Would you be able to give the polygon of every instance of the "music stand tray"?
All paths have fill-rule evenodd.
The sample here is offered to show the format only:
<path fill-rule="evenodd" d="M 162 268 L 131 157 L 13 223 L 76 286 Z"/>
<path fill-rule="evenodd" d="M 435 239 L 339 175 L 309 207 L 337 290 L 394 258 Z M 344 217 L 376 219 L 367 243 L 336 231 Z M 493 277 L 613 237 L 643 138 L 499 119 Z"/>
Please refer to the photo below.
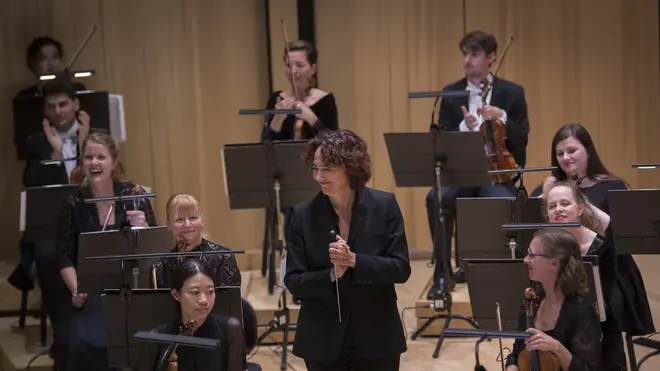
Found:
<path fill-rule="evenodd" d="M 499 302 L 502 331 L 519 331 L 518 325 L 521 312 L 521 304 L 524 299 L 525 290 L 529 287 L 529 275 L 527 266 L 522 259 L 465 259 L 467 283 L 474 320 L 478 323 L 480 330 L 499 330 L 496 313 L 496 304 Z M 587 272 L 590 290 L 586 298 L 593 301 L 597 308 L 602 305 L 602 295 L 600 304 L 595 293 L 593 268 L 592 264 L 593 256 L 583 262 Z"/>
<path fill-rule="evenodd" d="M 660 254 L 660 189 L 645 189 L 641 190 L 608 190 L 608 198 L 613 240 L 617 253 L 621 255 L 646 254 Z"/>
<path fill-rule="evenodd" d="M 66 185 L 55 185 L 36 187 L 28 187 L 25 193 L 25 241 L 29 243 L 34 243 L 44 241 L 56 241 L 57 237 L 57 227 L 60 211 L 65 200 L 79 189 L 79 185 Z"/>
<path fill-rule="evenodd" d="M 489 198 L 458 198 L 456 202 L 458 223 L 456 239 L 461 256 L 460 267 L 465 270 L 463 259 L 500 259 L 523 258 L 533 238 L 535 230 L 509 231 L 501 229 L 504 224 L 513 223 L 515 219 L 516 197 L 491 197 Z M 544 223 L 541 212 L 541 199 L 531 198 L 524 203 L 522 219 L 532 223 Z M 519 233 L 522 234 L 522 241 L 511 244 L 511 240 L 516 238 Z M 474 233 L 474 225 L 479 225 L 479 233 Z"/>
<path fill-rule="evenodd" d="M 101 295 L 102 311 L 106 330 L 109 360 L 112 367 L 123 367 L 136 365 L 139 354 L 139 345 L 131 334 L 141 331 L 149 331 L 160 324 L 173 321 L 176 314 L 175 308 L 176 304 L 169 289 L 136 289 L 132 291 L 129 299 L 122 296 L 120 290 L 107 290 Z M 242 321 L 242 299 L 240 295 L 240 287 L 216 287 L 216 303 L 209 315 L 215 315 L 233 317 Z"/>
<path fill-rule="evenodd" d="M 17 160 L 24 160 L 27 154 L 25 144 L 26 141 L 29 136 L 42 131 L 42 122 L 44 118 L 44 100 L 43 96 L 23 96 L 14 98 L 12 103 L 14 124 L 15 142 L 17 150 Z M 104 91 L 83 91 L 75 93 L 80 103 L 80 109 L 88 113 L 91 119 L 90 126 L 94 128 L 103 130 L 110 133 L 109 93 Z"/>
<path fill-rule="evenodd" d="M 151 268 L 158 257 L 127 262 L 117 261 L 91 261 L 86 258 L 107 255 L 124 255 L 140 253 L 161 253 L 165 250 L 170 250 L 174 245 L 174 240 L 167 227 L 162 226 L 139 229 L 126 228 L 119 230 L 81 233 L 78 242 L 78 252 L 77 271 L 79 283 L 79 291 L 90 294 L 101 293 L 106 289 L 123 287 L 125 283 L 130 283 L 131 288 L 150 288 Z M 138 267 L 137 275 L 133 268 Z"/>

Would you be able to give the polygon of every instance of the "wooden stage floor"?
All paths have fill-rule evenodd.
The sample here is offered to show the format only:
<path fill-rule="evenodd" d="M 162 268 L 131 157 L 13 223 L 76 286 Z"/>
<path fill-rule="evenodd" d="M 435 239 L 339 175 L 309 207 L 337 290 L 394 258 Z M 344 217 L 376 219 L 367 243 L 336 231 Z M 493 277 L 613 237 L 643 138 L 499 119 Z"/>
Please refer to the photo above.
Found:
<path fill-rule="evenodd" d="M 440 370 L 447 371 L 457 371 L 474 370 L 475 354 L 474 339 L 446 339 L 442 347 L 439 358 L 433 360 L 432 355 L 437 338 L 421 338 L 408 341 L 408 351 L 402 355 L 401 370 L 422 371 Z M 38 354 L 39 329 L 37 320 L 31 318 L 26 329 L 16 329 L 11 326 L 16 323 L 16 318 L 0 318 L 0 370 L 5 371 L 24 370 L 28 362 Z M 418 325 L 416 314 L 424 311 L 415 310 L 414 306 L 420 303 L 420 296 L 425 289 L 432 274 L 432 268 L 426 267 L 426 261 L 413 261 L 413 273 L 411 279 L 405 284 L 398 286 L 399 308 L 402 312 L 408 340 Z M 257 311 L 260 324 L 265 325 L 273 316 L 273 312 L 277 307 L 277 296 L 268 296 L 266 282 L 257 271 L 244 272 L 244 295 L 253 305 Z M 660 257 L 637 257 L 637 261 L 644 276 L 647 292 L 657 327 L 660 328 L 660 272 Z M 261 346 L 253 351 L 249 361 L 259 363 L 265 371 L 280 371 L 280 357 L 281 347 L 271 346 Z M 497 360 L 499 349 L 497 340 L 480 344 L 480 361 L 489 371 L 501 369 Z M 6 278 L 0 282 L 0 294 L 3 298 L 0 309 L 17 308 L 20 297 L 17 291 L 6 283 Z M 303 361 L 291 354 L 289 346 L 287 369 L 297 371 L 306 370 Z M 32 371 L 41 371 L 50 370 L 51 360 L 46 356 L 41 356 L 32 365 Z M 469 308 L 469 303 L 461 303 L 467 297 L 467 288 L 457 284 L 456 305 L 463 304 Z M 660 356 L 646 362 L 640 371 L 660 370 Z M 6 277 L 13 265 L 0 263 L 0 276 Z M 636 345 L 636 353 L 638 360 L 649 351 Z M 38 302 L 36 291 L 32 296 L 31 304 L 36 306 Z M 505 341 L 504 346 L 510 349 L 512 341 Z M 292 305 L 293 317 L 297 315 L 295 305 Z"/>

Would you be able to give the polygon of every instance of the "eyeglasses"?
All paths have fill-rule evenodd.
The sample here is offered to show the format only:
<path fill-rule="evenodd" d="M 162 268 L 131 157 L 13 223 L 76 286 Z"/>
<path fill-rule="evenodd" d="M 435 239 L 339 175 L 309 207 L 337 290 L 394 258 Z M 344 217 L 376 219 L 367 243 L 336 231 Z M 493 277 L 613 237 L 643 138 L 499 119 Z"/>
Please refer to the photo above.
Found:
<path fill-rule="evenodd" d="M 534 258 L 538 256 L 548 258 L 552 258 L 550 255 L 541 253 L 533 253 L 531 249 L 532 248 L 528 248 L 527 253 L 530 258 Z"/>

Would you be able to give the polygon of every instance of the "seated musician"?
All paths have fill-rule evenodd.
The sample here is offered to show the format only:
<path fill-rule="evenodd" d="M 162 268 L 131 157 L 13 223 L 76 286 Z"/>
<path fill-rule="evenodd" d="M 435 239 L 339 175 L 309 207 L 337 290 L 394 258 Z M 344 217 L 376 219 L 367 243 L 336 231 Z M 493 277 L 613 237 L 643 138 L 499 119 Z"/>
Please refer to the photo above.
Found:
<path fill-rule="evenodd" d="M 204 224 L 204 218 L 200 210 L 199 203 L 192 195 L 180 193 L 172 196 L 166 204 L 167 222 L 168 227 L 173 236 L 180 242 L 171 252 L 231 251 L 229 249 L 216 244 L 205 238 L 203 234 Z M 235 255 L 231 254 L 202 256 L 202 260 L 214 273 L 214 280 L 218 286 L 241 286 L 241 275 Z M 178 263 L 182 258 L 161 258 L 154 266 L 155 285 L 151 284 L 156 288 L 171 288 L 172 275 Z M 190 256 L 183 259 L 194 258 Z"/>
<path fill-rule="evenodd" d="M 179 370 L 218 371 L 245 371 L 245 364 L 244 353 L 245 345 L 240 321 L 234 318 L 225 317 L 211 314 L 215 301 L 215 272 L 205 264 L 195 259 L 187 259 L 177 266 L 172 276 L 172 295 L 175 300 L 176 315 L 171 322 L 160 324 L 153 331 L 160 333 L 178 335 L 183 334 L 202 338 L 219 339 L 220 343 L 220 349 L 206 349 L 180 346 L 168 357 L 168 361 Z M 160 360 L 168 348 L 167 344 L 146 343 L 140 351 L 136 371 L 155 371 Z M 184 328 L 188 328 L 188 332 L 184 332 Z"/>
<path fill-rule="evenodd" d="M 285 72 L 291 88 L 284 91 L 276 91 L 272 93 L 267 105 L 267 109 L 301 109 L 302 113 L 295 115 L 276 115 L 266 122 L 262 134 L 262 139 L 280 140 L 301 139 L 308 139 L 315 136 L 321 130 L 338 130 L 338 119 L 337 108 L 334 95 L 315 87 L 318 52 L 312 43 L 302 40 L 289 43 L 288 47 L 289 55 L 285 49 L 284 56 Z M 297 127 L 298 119 L 302 120 Z"/>
<path fill-rule="evenodd" d="M 505 126 L 507 138 L 505 143 L 516 162 L 521 168 L 525 166 L 529 127 L 526 98 L 523 87 L 513 82 L 493 76 L 490 72 L 490 68 L 495 62 L 498 56 L 498 43 L 494 36 L 482 31 L 473 31 L 463 37 L 458 45 L 463 57 L 463 65 L 466 76 L 460 80 L 444 87 L 444 91 L 470 91 L 469 98 L 446 98 L 442 100 L 439 111 L 438 125 L 432 124 L 430 130 L 473 132 L 479 132 L 484 120 L 500 120 Z M 440 243 L 444 245 L 445 258 L 449 262 L 456 217 L 456 199 L 468 197 L 514 197 L 516 189 L 513 179 L 488 186 L 478 187 L 441 187 L 441 205 L 444 216 L 444 239 Z M 431 188 L 426 199 L 426 204 L 429 226 L 433 240 L 436 215 L 439 211 L 435 209 L 436 192 Z M 440 262 L 435 263 L 433 284 L 426 297 L 430 300 L 444 287 L 443 268 Z M 456 275 L 452 269 L 448 272 L 449 286 L 452 290 L 455 284 L 465 282 L 465 274 L 460 270 Z M 483 82 L 486 78 L 493 87 L 489 94 L 482 98 Z"/>
<path fill-rule="evenodd" d="M 626 182 L 622 179 L 610 173 L 600 160 L 596 147 L 588 131 L 582 124 L 568 124 L 559 129 L 552 140 L 551 149 L 553 154 L 550 159 L 552 166 L 558 166 L 557 170 L 532 192 L 531 196 L 545 197 L 550 185 L 557 181 L 573 180 L 593 209 L 600 222 L 597 232 L 604 236 L 611 236 L 609 203 L 607 198 L 608 190 L 628 189 Z M 656 332 L 646 292 L 643 278 L 635 261 L 630 254 L 617 254 L 617 283 L 623 295 L 626 316 L 622 319 L 621 328 L 628 336 L 640 336 Z"/>
<path fill-rule="evenodd" d="M 601 342 L 603 359 L 602 370 L 623 371 L 627 369 L 623 342 L 620 325 L 622 320 L 624 307 L 622 294 L 617 282 L 616 252 L 611 238 L 604 238 L 593 231 L 599 230 L 599 221 L 592 207 L 573 183 L 569 182 L 555 182 L 548 190 L 544 204 L 544 212 L 549 223 L 582 223 L 580 228 L 565 228 L 568 232 L 572 233 L 580 245 L 582 255 L 597 255 L 599 271 L 606 311 L 606 321 L 601 324 L 603 337 Z"/>
<path fill-rule="evenodd" d="M 80 233 L 108 230 L 115 230 L 130 226 L 135 227 L 148 227 L 157 225 L 152 206 L 147 198 L 140 201 L 85 203 L 84 199 L 106 197 L 125 196 L 137 193 L 145 193 L 143 188 L 127 181 L 120 181 L 118 174 L 119 149 L 113 138 L 106 133 L 91 133 L 83 143 L 82 170 L 84 178 L 79 190 L 76 194 L 69 197 L 64 203 L 60 214 L 57 231 L 57 243 L 60 273 L 68 289 L 68 306 L 64 309 L 65 319 L 56 326 L 55 333 L 63 335 L 60 343 L 56 346 L 58 355 L 62 361 L 66 361 L 66 370 L 108 370 L 108 363 L 105 336 L 105 328 L 102 317 L 100 296 L 78 291 L 78 279 L 76 270 L 78 255 L 78 241 Z"/>
<path fill-rule="evenodd" d="M 537 293 L 541 303 L 535 313 L 531 327 L 526 325 L 525 312 L 521 313 L 519 329 L 528 331 L 532 335 L 524 340 L 515 340 L 513 352 L 507 358 L 507 371 L 517 371 L 523 360 L 523 350 L 547 352 L 556 358 L 563 371 L 601 371 L 601 329 L 599 319 L 595 306 L 584 297 L 587 291 L 587 275 L 582 261 L 580 243 L 569 232 L 559 229 L 543 229 L 538 231 L 531 243 L 527 255 L 524 260 L 528 267 L 530 280 L 538 282 L 542 285 L 542 292 Z"/>
<path fill-rule="evenodd" d="M 50 37 L 43 36 L 35 38 L 27 48 L 26 59 L 26 63 L 29 70 L 39 79 L 40 76 L 45 75 L 58 74 L 64 71 L 65 67 L 63 62 L 64 50 L 61 42 Z M 37 84 L 20 91 L 16 96 L 35 96 L 40 95 L 44 81 L 39 80 Z M 76 91 L 87 90 L 84 84 L 75 81 L 73 84 Z"/>

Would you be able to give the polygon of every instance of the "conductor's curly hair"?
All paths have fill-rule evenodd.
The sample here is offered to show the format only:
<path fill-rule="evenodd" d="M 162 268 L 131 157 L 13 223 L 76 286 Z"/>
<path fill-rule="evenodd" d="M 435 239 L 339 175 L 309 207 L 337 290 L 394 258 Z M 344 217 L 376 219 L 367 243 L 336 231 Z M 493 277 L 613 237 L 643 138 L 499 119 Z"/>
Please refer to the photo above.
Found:
<path fill-rule="evenodd" d="M 316 151 L 320 148 L 320 154 L 326 167 L 341 167 L 345 168 L 348 176 L 351 189 L 355 191 L 364 187 L 371 178 L 371 160 L 366 141 L 350 130 L 344 130 L 332 131 L 329 130 L 321 132 L 315 137 L 309 141 L 302 155 L 303 160 L 313 168 L 313 163 Z"/>

